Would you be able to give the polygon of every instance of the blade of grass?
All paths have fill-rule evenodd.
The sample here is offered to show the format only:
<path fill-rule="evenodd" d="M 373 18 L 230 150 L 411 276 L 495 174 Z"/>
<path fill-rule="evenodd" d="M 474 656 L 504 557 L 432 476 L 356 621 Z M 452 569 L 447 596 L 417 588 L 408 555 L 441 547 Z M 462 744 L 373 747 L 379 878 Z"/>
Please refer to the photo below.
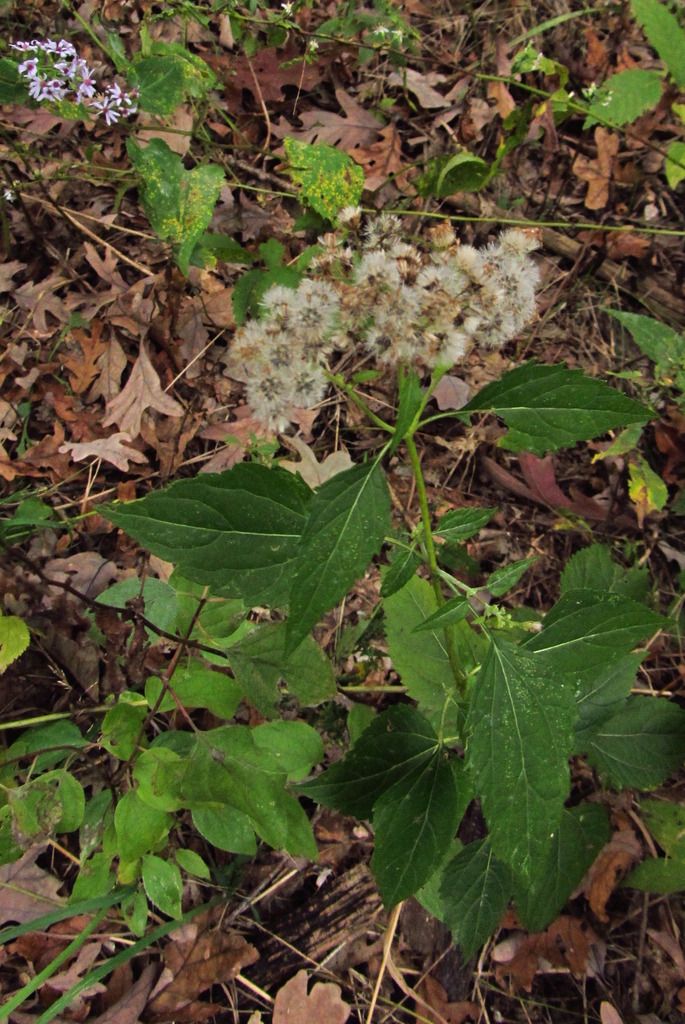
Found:
<path fill-rule="evenodd" d="M 0 945 L 4 944 L 31 932 L 45 930 L 52 925 L 68 918 L 97 911 L 103 908 L 109 908 L 133 893 L 135 887 L 129 886 L 124 888 L 120 888 L 104 896 L 76 902 L 59 908 L 29 922 L 0 930 Z"/>

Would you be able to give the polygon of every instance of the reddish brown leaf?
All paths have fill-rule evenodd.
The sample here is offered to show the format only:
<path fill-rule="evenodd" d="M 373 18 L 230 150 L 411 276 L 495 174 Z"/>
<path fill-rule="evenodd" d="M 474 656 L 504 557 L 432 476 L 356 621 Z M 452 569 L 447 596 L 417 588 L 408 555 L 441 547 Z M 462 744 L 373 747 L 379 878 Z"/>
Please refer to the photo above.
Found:
<path fill-rule="evenodd" d="M 145 1007 L 156 976 L 157 968 L 151 964 L 146 966 L 137 981 L 124 994 L 120 999 L 99 1016 L 90 1022 L 90 1024 L 136 1024 Z"/>
<path fill-rule="evenodd" d="M 333 146 L 338 146 L 351 154 L 356 147 L 371 145 L 381 132 L 382 126 L 372 114 L 341 89 L 336 89 L 335 95 L 346 116 L 331 111 L 321 110 L 313 110 L 302 112 L 299 116 L 304 128 L 300 130 L 294 129 L 284 118 L 273 126 L 273 132 L 277 137 L 292 136 L 300 141 L 312 143 L 323 142 Z"/>
<path fill-rule="evenodd" d="M 278 103 L 284 101 L 284 87 L 290 86 L 303 92 L 309 92 L 316 88 L 326 75 L 328 68 L 326 62 L 314 63 L 304 63 L 301 52 L 292 47 L 287 49 L 263 48 L 250 58 L 239 54 L 219 58 L 222 75 L 230 92 L 239 94 L 240 90 L 246 89 L 258 97 L 260 92 L 264 102 Z M 217 59 L 213 61 L 207 56 L 208 63 L 216 67 Z"/>
<path fill-rule="evenodd" d="M 341 990 L 337 984 L 316 982 L 308 995 L 307 991 L 308 975 L 307 970 L 301 970 L 280 989 L 276 996 L 273 1011 L 272 1024 L 332 1024 L 345 1024 L 351 1011 L 351 1007 L 344 1003 L 341 997 Z"/>
<path fill-rule="evenodd" d="M 380 131 L 380 139 L 372 144 L 352 149 L 350 153 L 354 160 L 363 167 L 365 176 L 365 188 L 370 191 L 375 191 L 385 183 L 391 174 L 397 174 L 403 167 L 401 156 L 401 139 L 394 125 L 390 124 Z"/>
<path fill-rule="evenodd" d="M 593 911 L 600 921 L 608 923 L 609 917 L 605 909 L 608 900 L 620 881 L 631 867 L 640 859 L 642 852 L 640 842 L 632 829 L 624 828 L 616 832 L 610 841 L 601 851 L 587 874 L 583 888 Z"/>
<path fill-rule="evenodd" d="M 507 976 L 515 987 L 530 991 L 535 975 L 549 965 L 568 968 L 577 977 L 585 973 L 591 948 L 598 938 L 592 929 L 584 922 L 569 916 L 560 916 L 545 932 L 524 937 L 518 944 L 513 956 L 498 964 L 495 971 L 497 979 L 502 984 Z M 498 948 L 503 952 L 506 944 L 501 944 Z"/>
<path fill-rule="evenodd" d="M 440 983 L 430 975 L 427 975 L 418 987 L 417 992 L 428 1006 L 432 1008 L 435 1012 L 423 1007 L 419 1007 L 421 1019 L 434 1024 L 462 1024 L 467 1020 L 477 1021 L 480 1015 L 480 1007 L 476 1004 L 469 1001 L 449 1002 L 446 991 Z"/>
<path fill-rule="evenodd" d="M 584 203 L 587 208 L 593 210 L 603 209 L 607 205 L 609 198 L 609 187 L 612 177 L 615 159 L 619 148 L 619 137 L 598 125 L 595 129 L 594 136 L 597 149 L 597 158 L 592 159 L 580 154 L 573 163 L 573 171 L 577 177 L 586 182 L 588 186 Z"/>
<path fill-rule="evenodd" d="M 75 353 L 65 356 L 62 361 L 69 373 L 71 387 L 76 394 L 84 393 L 99 373 L 98 362 L 108 347 L 101 337 L 102 325 L 101 321 L 93 321 L 90 333 L 80 329 L 73 329 L 71 333 L 80 348 L 79 353 Z"/>
<path fill-rule="evenodd" d="M 17 861 L 0 867 L 0 924 L 11 922 L 22 924 L 33 920 L 56 909 L 64 904 L 64 900 L 56 895 L 63 883 L 35 864 L 35 860 L 46 847 L 40 844 L 31 848 Z"/>

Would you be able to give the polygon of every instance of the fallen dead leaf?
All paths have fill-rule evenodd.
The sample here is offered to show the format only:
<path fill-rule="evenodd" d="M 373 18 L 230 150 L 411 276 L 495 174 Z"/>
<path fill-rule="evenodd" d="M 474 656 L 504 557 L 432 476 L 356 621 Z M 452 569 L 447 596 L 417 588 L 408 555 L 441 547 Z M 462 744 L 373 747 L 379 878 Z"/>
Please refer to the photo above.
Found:
<path fill-rule="evenodd" d="M 625 827 L 616 832 L 610 841 L 602 850 L 591 867 L 584 881 L 583 888 L 592 910 L 600 921 L 607 923 L 610 919 L 605 909 L 608 900 L 621 879 L 640 858 L 642 854 L 641 844 L 632 829 Z"/>
<path fill-rule="evenodd" d="M 460 409 L 469 401 L 470 389 L 468 384 L 460 378 L 450 375 L 445 375 L 440 381 L 432 393 L 432 397 L 440 410 L 453 409 Z"/>
<path fill-rule="evenodd" d="M 157 1024 L 169 1020 L 190 1024 L 213 1015 L 223 1008 L 210 1003 L 197 1001 L 197 997 L 214 985 L 224 983 L 236 977 L 244 967 L 255 962 L 259 957 L 256 949 L 237 933 L 224 931 L 206 921 L 201 923 L 191 922 L 177 931 L 173 940 L 164 947 L 163 957 L 165 965 L 146 1008 L 146 1019 Z"/>
<path fill-rule="evenodd" d="M 79 353 L 74 352 L 62 358 L 62 363 L 69 373 L 69 380 L 72 390 L 79 395 L 86 391 L 100 372 L 98 362 L 106 351 L 108 345 L 101 339 L 102 329 L 102 321 L 94 320 L 91 325 L 90 333 L 81 329 L 73 329 L 71 333 L 79 348 Z"/>
<path fill-rule="evenodd" d="M 390 176 L 402 170 L 403 165 L 401 157 L 401 139 L 395 126 L 390 124 L 381 130 L 379 140 L 367 146 L 362 146 L 351 150 L 350 154 L 356 162 L 362 166 L 365 176 L 365 188 L 369 191 L 376 191 L 387 181 Z"/>
<path fill-rule="evenodd" d="M 69 453 L 74 461 L 82 461 L 90 457 L 98 458 L 111 464 L 123 472 L 128 472 L 130 462 L 142 464 L 148 461 L 145 455 L 128 444 L 132 439 L 127 432 L 117 432 L 108 437 L 80 443 L 68 442 L 62 445 L 59 449 L 60 453 Z"/>
<path fill-rule="evenodd" d="M 18 860 L 12 863 L 0 866 L 0 924 L 12 923 L 23 924 L 34 920 L 62 906 L 65 900 L 57 895 L 62 883 L 37 865 L 35 861 L 45 848 L 42 843 L 32 847 Z"/>
<path fill-rule="evenodd" d="M 388 78 L 388 84 L 407 89 L 413 93 L 422 108 L 427 110 L 445 108 L 451 103 L 432 86 L 446 82 L 446 76 L 435 72 L 422 73 L 412 68 L 404 68 L 402 72 L 392 72 Z"/>
<path fill-rule="evenodd" d="M 345 1024 L 352 1008 L 342 1001 L 340 988 L 337 984 L 317 982 L 307 994 L 308 974 L 307 970 L 301 970 L 280 989 L 276 995 L 273 1011 L 272 1024 L 312 1024 L 316 1022 L 323 1024 Z"/>
<path fill-rule="evenodd" d="M 501 984 L 508 976 L 515 987 L 530 991 L 536 973 L 544 973 L 550 966 L 568 968 L 577 978 L 586 972 L 591 948 L 598 940 L 598 936 L 589 925 L 579 919 L 562 915 L 542 933 L 525 936 L 511 937 L 498 945 L 493 953 L 493 959 L 497 964 L 495 974 Z"/>
<path fill-rule="evenodd" d="M 149 995 L 155 980 L 157 969 L 155 965 L 150 964 L 145 967 L 137 981 L 124 993 L 120 999 L 99 1016 L 88 1024 L 136 1024 L 147 1003 Z"/>
<path fill-rule="evenodd" d="M 318 141 L 339 147 L 351 154 L 356 147 L 371 145 L 381 132 L 382 126 L 372 114 L 341 89 L 335 89 L 336 99 L 346 115 L 342 116 L 334 111 L 320 110 L 303 111 L 299 116 L 303 128 L 298 130 L 293 128 L 284 118 L 273 125 L 273 134 L 280 138 L 287 135 L 304 142 L 314 143 Z"/>
<path fill-rule="evenodd" d="M 147 409 L 152 408 L 165 415 L 174 416 L 183 416 L 183 406 L 162 390 L 159 377 L 150 360 L 144 343 L 141 343 L 140 353 L 127 382 L 120 394 L 107 403 L 107 415 L 103 421 L 103 426 L 110 426 L 116 423 L 120 429 L 134 438 L 140 434 L 142 415 Z"/>
<path fill-rule="evenodd" d="M 279 465 L 294 473 L 298 473 L 311 488 L 315 489 L 339 473 L 351 468 L 353 464 L 348 452 L 340 450 L 329 455 L 319 462 L 310 446 L 298 437 L 289 437 L 283 436 L 283 441 L 286 445 L 298 453 L 300 457 L 300 462 L 294 462 L 289 460 L 281 461 Z"/>
<path fill-rule="evenodd" d="M 603 209 L 607 205 L 609 198 L 609 188 L 612 178 L 614 163 L 619 147 L 619 136 L 610 132 L 598 125 L 593 132 L 597 149 L 597 157 L 592 159 L 580 154 L 573 163 L 573 171 L 578 178 L 586 182 L 588 187 L 584 202 L 587 209 L 596 210 Z"/>
<path fill-rule="evenodd" d="M 623 1024 L 623 1018 L 610 1003 L 603 1001 L 600 1005 L 600 1016 L 601 1024 Z"/>
<path fill-rule="evenodd" d="M 430 975 L 426 976 L 418 987 L 417 992 L 425 1002 L 426 1006 L 431 1008 L 436 1012 L 431 1012 L 431 1009 L 420 1007 L 421 1018 L 431 1024 L 462 1024 L 467 1020 L 478 1020 L 480 1013 L 480 1007 L 475 1003 L 468 1001 L 449 1002 L 446 991 L 440 983 Z"/>

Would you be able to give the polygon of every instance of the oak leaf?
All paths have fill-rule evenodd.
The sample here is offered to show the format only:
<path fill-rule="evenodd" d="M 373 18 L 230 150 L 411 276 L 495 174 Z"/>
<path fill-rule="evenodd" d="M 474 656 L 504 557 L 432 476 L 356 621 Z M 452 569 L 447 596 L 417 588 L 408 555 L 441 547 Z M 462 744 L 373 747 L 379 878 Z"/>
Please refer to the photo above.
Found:
<path fill-rule="evenodd" d="M 128 472 L 130 462 L 141 464 L 148 461 L 145 455 L 125 442 L 131 442 L 131 436 L 125 432 L 117 432 L 108 437 L 80 443 L 68 442 L 62 445 L 59 449 L 60 453 L 69 453 L 74 461 L 82 461 L 90 457 L 94 457 L 110 463 L 123 472 Z"/>
<path fill-rule="evenodd" d="M 395 175 L 402 170 L 403 164 L 401 158 L 401 139 L 395 126 L 391 124 L 380 130 L 380 138 L 372 144 L 353 149 L 350 154 L 355 161 L 362 166 L 365 176 L 365 188 L 370 191 L 375 191 L 383 185 L 391 175 Z"/>
<path fill-rule="evenodd" d="M 340 987 L 336 984 L 316 982 L 309 994 L 307 993 L 308 975 L 307 970 L 301 970 L 280 989 L 275 998 L 273 1011 L 272 1024 L 312 1024 L 312 1022 L 326 1022 L 326 1024 L 345 1024 L 352 1008 L 342 1001 Z"/>
<path fill-rule="evenodd" d="M 150 408 L 169 416 L 183 416 L 183 406 L 162 390 L 159 377 L 151 362 L 143 342 L 139 355 L 128 380 L 122 391 L 107 403 L 107 415 L 103 422 L 104 426 L 118 425 L 120 429 L 134 438 L 140 434 L 141 424 L 143 412 Z"/>
<path fill-rule="evenodd" d="M 317 488 L 337 474 L 351 468 L 353 464 L 348 452 L 341 450 L 334 452 L 319 462 L 310 446 L 299 437 L 283 437 L 284 443 L 298 453 L 300 457 L 299 463 L 288 460 L 281 461 L 280 466 L 294 473 L 298 473 L 311 488 Z"/>
<path fill-rule="evenodd" d="M 596 210 L 602 209 L 607 205 L 609 198 L 609 187 L 612 177 L 615 160 L 619 147 L 619 137 L 603 128 L 598 126 L 595 130 L 594 135 L 597 148 L 597 159 L 591 159 L 581 155 L 576 158 L 573 165 L 573 171 L 578 178 L 586 182 L 588 187 L 584 203 L 587 209 Z"/>
<path fill-rule="evenodd" d="M 98 375 L 94 381 L 87 395 L 87 402 L 93 402 L 102 396 L 107 403 L 120 393 L 120 385 L 122 376 L 127 364 L 127 360 L 124 350 L 118 341 L 112 337 L 108 342 L 104 350 L 96 361 Z"/>
<path fill-rule="evenodd" d="M 273 126 L 273 132 L 278 137 L 291 136 L 299 141 L 312 143 L 323 142 L 333 146 L 338 146 L 352 155 L 356 147 L 369 145 L 376 140 L 383 127 L 372 114 L 341 89 L 336 89 L 335 93 L 337 101 L 344 112 L 345 117 L 333 111 L 321 110 L 312 110 L 301 113 L 299 117 L 304 127 L 300 130 L 294 129 L 284 118 Z"/>
<path fill-rule="evenodd" d="M 107 349 L 106 343 L 101 339 L 102 323 L 96 320 L 92 322 L 90 333 L 79 329 L 73 329 L 71 333 L 74 339 L 78 344 L 80 353 L 72 353 L 64 357 L 62 361 L 63 365 L 68 371 L 72 390 L 79 395 L 86 391 L 99 373 L 98 361 Z"/>

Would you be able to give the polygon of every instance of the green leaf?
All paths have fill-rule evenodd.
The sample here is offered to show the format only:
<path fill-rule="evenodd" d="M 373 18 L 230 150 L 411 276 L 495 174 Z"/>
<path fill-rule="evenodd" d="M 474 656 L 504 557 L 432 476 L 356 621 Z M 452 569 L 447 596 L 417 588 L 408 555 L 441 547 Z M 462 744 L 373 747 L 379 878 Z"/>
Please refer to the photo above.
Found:
<path fill-rule="evenodd" d="M 180 809 L 185 805 L 179 796 L 188 761 L 171 749 L 160 746 L 143 751 L 136 760 L 133 775 L 137 785 L 136 795 L 147 805 L 157 810 L 172 812 Z"/>
<path fill-rule="evenodd" d="M 597 769 L 608 784 L 617 789 L 632 788 L 646 790 L 655 788 L 680 766 L 685 758 L 685 711 L 678 706 L 664 699 L 635 696 L 628 699 L 624 707 L 594 729 L 583 734 L 588 761 Z"/>
<path fill-rule="evenodd" d="M 513 562 L 494 571 L 487 579 L 486 586 L 493 596 L 500 597 L 507 593 L 511 588 L 515 586 L 531 565 L 538 561 L 537 556 L 531 556 Z"/>
<path fill-rule="evenodd" d="M 675 189 L 685 178 L 685 142 L 675 141 L 670 144 L 667 149 L 664 168 L 667 181 L 670 188 Z"/>
<path fill-rule="evenodd" d="M 177 598 L 174 589 L 162 580 L 150 577 L 141 580 L 137 577 L 129 577 L 109 587 L 95 599 L 97 603 L 106 606 L 121 609 L 126 608 L 127 602 L 133 599 L 142 598 L 145 617 L 161 629 L 167 631 L 171 630 L 175 624 L 177 612 Z M 151 630 L 150 635 L 155 637 Z"/>
<path fill-rule="evenodd" d="M 541 932 L 557 916 L 574 890 L 579 884 L 602 847 L 610 838 L 610 829 L 606 809 L 600 805 L 581 804 L 569 810 L 564 809 L 559 828 L 551 841 L 547 855 L 541 865 L 538 873 L 519 887 L 514 878 L 514 893 L 518 915 L 525 928 L 532 932 Z"/>
<path fill-rule="evenodd" d="M 276 714 L 280 697 L 278 681 L 285 678 L 289 689 L 303 705 L 315 705 L 334 696 L 336 691 L 333 668 L 328 658 L 311 636 L 307 637 L 289 656 L 285 654 L 286 623 L 267 623 L 258 626 L 228 651 L 229 660 L 242 694 L 259 710 L 265 715 L 272 716 Z"/>
<path fill-rule="evenodd" d="M 30 644 L 30 634 L 26 623 L 20 618 L 16 616 L 7 616 L 0 614 L 0 674 L 4 673 L 8 666 L 23 654 Z"/>
<path fill-rule="evenodd" d="M 451 931 L 454 940 L 461 948 L 463 956 L 467 960 L 486 941 L 497 927 L 507 907 L 512 891 L 512 879 L 509 867 L 497 860 L 487 840 L 467 844 L 445 868 L 440 891 L 444 909 L 444 922 Z"/>
<path fill-rule="evenodd" d="M 424 393 L 419 376 L 414 369 L 402 370 L 399 376 L 398 396 L 399 399 L 392 440 L 388 451 L 389 455 L 396 449 L 403 440 L 411 427 L 417 414 L 423 405 Z"/>
<path fill-rule="evenodd" d="M 448 851 L 464 809 L 459 788 L 468 789 L 468 784 L 454 761 L 448 761 L 439 747 L 428 762 L 384 792 L 374 805 L 373 822 L 376 839 L 371 864 L 384 904 L 391 906 L 413 895 L 429 879 Z"/>
<path fill-rule="evenodd" d="M 634 888 L 644 892 L 662 895 L 669 895 L 680 892 L 685 891 L 685 861 L 668 858 L 660 858 L 652 857 L 639 864 L 621 883 L 622 887 Z"/>
<path fill-rule="evenodd" d="M 415 574 L 422 561 L 414 548 L 395 549 L 394 556 L 390 564 L 382 575 L 381 596 L 386 599 L 403 588 Z"/>
<path fill-rule="evenodd" d="M 347 729 L 350 742 L 350 746 L 354 746 L 374 720 L 377 713 L 375 709 L 366 704 L 357 703 L 353 703 L 348 713 L 347 720 Z"/>
<path fill-rule="evenodd" d="M 600 544 L 593 544 L 575 553 L 570 559 L 562 572 L 560 581 L 562 594 L 575 590 L 593 590 L 605 593 L 616 593 L 636 601 L 644 601 L 648 595 L 649 585 L 649 572 L 646 566 L 636 566 L 626 569 L 613 560 L 609 546 Z"/>
<path fill-rule="evenodd" d="M 598 380 L 587 377 L 579 370 L 572 370 L 565 367 L 527 363 L 507 373 L 498 381 L 486 385 L 459 413 L 493 412 L 502 417 L 511 430 L 501 442 L 502 446 L 514 451 L 528 451 L 540 455 L 598 436 L 609 430 L 635 422 L 644 423 L 650 418 L 649 410 Z"/>
<path fill-rule="evenodd" d="M 70 904 L 104 895 L 111 891 L 116 884 L 114 876 L 111 871 L 111 857 L 101 852 L 96 852 L 87 860 L 83 863 L 76 879 L 69 900 Z"/>
<path fill-rule="evenodd" d="M 364 173 L 362 167 L 343 151 L 322 143 L 312 145 L 301 142 L 291 137 L 285 137 L 284 144 L 288 166 L 286 170 L 292 181 L 301 188 L 301 200 L 322 217 L 334 221 L 342 208 L 358 205 L 364 188 Z"/>
<path fill-rule="evenodd" d="M 291 590 L 286 646 L 286 651 L 293 651 L 325 612 L 341 600 L 358 577 L 362 575 L 372 558 L 379 550 L 390 527 L 390 499 L 384 475 L 376 463 L 355 466 L 333 477 L 319 488 L 312 499 L 297 556 Z"/>
<path fill-rule="evenodd" d="M 17 62 L 9 58 L 1 58 L 0 63 L 0 104 L 5 105 L 24 103 L 29 101 L 27 81 L 19 75 Z"/>
<path fill-rule="evenodd" d="M 141 200 L 146 214 L 155 232 L 161 240 L 172 242 L 176 251 L 176 260 L 181 271 L 187 275 L 192 251 L 211 220 L 215 204 L 224 181 L 223 170 L 216 164 L 203 165 L 187 171 L 178 155 L 173 152 L 163 140 L 154 137 L 143 150 L 131 138 L 127 142 L 128 154 L 141 180 L 140 187 Z"/>
<path fill-rule="evenodd" d="M 681 88 L 685 88 L 685 32 L 678 21 L 665 4 L 655 0 L 631 0 L 631 6 L 634 16 L 643 29 L 647 38 L 662 59 L 673 79 Z"/>
<path fill-rule="evenodd" d="M 584 123 L 585 130 L 596 124 L 608 124 L 614 127 L 619 127 L 633 122 L 646 112 L 656 107 L 660 100 L 662 92 L 662 78 L 657 72 L 638 69 L 628 69 L 609 76 L 598 89 L 588 107 L 588 114 Z"/>
<path fill-rule="evenodd" d="M 290 780 L 297 780 L 306 776 L 323 757 L 324 750 L 320 735 L 314 728 L 303 722 L 280 720 L 261 724 L 252 730 L 252 738 L 257 748 L 262 751 L 265 765 L 270 764 L 274 770 L 286 773 Z"/>
<path fill-rule="evenodd" d="M 139 699 L 142 703 L 136 704 L 121 699 L 106 714 L 103 718 L 100 742 L 103 747 L 116 757 L 124 761 L 130 759 L 135 752 L 137 743 L 139 739 L 142 725 L 148 712 L 147 706 Z"/>
<path fill-rule="evenodd" d="M 630 333 L 635 343 L 644 355 L 655 363 L 655 372 L 658 378 L 668 378 L 685 365 L 685 336 L 678 333 L 670 327 L 650 317 L 616 310 L 604 309 L 607 313 L 624 326 Z"/>
<path fill-rule="evenodd" d="M 191 266 L 214 268 L 218 261 L 235 264 L 249 265 L 254 259 L 253 255 L 245 249 L 234 239 L 228 236 L 221 234 L 206 232 L 197 240 L 190 259 Z"/>
<path fill-rule="evenodd" d="M 210 880 L 211 876 L 210 870 L 203 858 L 191 849 L 177 849 L 174 854 L 176 860 L 181 869 L 192 875 L 205 880 Z"/>
<path fill-rule="evenodd" d="M 375 802 L 387 791 L 430 763 L 438 748 L 435 732 L 426 719 L 409 705 L 396 705 L 376 717 L 343 759 L 310 782 L 298 786 L 298 790 L 325 806 L 332 807 L 357 818 L 370 818 Z"/>
<path fill-rule="evenodd" d="M 462 508 L 449 511 L 440 518 L 434 532 L 448 542 L 460 542 L 475 536 L 490 520 L 499 511 L 495 508 Z"/>
<path fill-rule="evenodd" d="M 182 915 L 181 901 L 183 890 L 182 878 L 179 868 L 157 856 L 149 854 L 142 858 L 142 879 L 146 894 L 151 903 L 164 913 L 173 918 L 180 919 Z"/>
<path fill-rule="evenodd" d="M 652 512 L 662 510 L 668 501 L 669 495 L 668 488 L 660 476 L 653 470 L 641 455 L 635 454 L 630 461 L 628 490 L 631 501 L 636 505 L 639 519 Z"/>
<path fill-rule="evenodd" d="M 207 668 L 197 661 L 191 661 L 187 667 L 177 668 L 169 682 L 182 705 L 188 709 L 205 708 L 220 718 L 229 719 L 233 717 L 242 697 L 242 689 L 235 680 L 224 674 Z M 176 710 L 176 704 L 170 694 L 166 693 L 158 706 L 157 701 L 164 688 L 162 680 L 156 677 L 148 677 L 145 687 L 145 699 L 150 707 L 157 707 L 158 713 Z"/>
<path fill-rule="evenodd" d="M 285 603 L 311 492 L 298 475 L 253 463 L 243 463 L 220 475 L 202 475 L 190 480 L 182 480 L 136 501 L 108 507 L 103 514 L 151 552 L 177 565 L 183 575 L 196 582 L 216 586 L 227 596 L 243 598 L 250 605 L 263 604 L 278 606 Z"/>
<path fill-rule="evenodd" d="M 461 596 L 457 596 L 449 600 L 426 619 L 414 628 L 414 632 L 420 632 L 428 630 L 435 631 L 442 629 L 449 625 L 463 620 L 468 614 L 471 608 L 468 598 Z"/>
<path fill-rule="evenodd" d="M 579 671 L 573 674 L 573 679 L 576 686 L 576 696 L 579 716 L 576 728 L 575 749 L 582 749 L 584 744 L 584 734 L 586 730 L 595 728 L 616 712 L 625 701 L 636 681 L 636 674 L 646 655 L 642 653 L 626 654 L 617 661 L 612 660 L 605 666 L 592 666 L 586 671 Z"/>
<path fill-rule="evenodd" d="M 642 799 L 640 803 L 640 814 L 645 819 L 650 832 L 659 845 L 665 852 L 669 856 L 685 862 L 685 806 L 668 801 L 653 799 Z"/>
<path fill-rule="evenodd" d="M 150 113 L 161 115 L 171 114 L 187 97 L 202 98 L 216 82 L 213 72 L 203 60 L 177 43 L 154 42 L 151 47 L 151 53 L 137 57 L 128 67 L 128 77 L 139 90 L 139 104 L 141 109 Z"/>
<path fill-rule="evenodd" d="M 6 761 L 32 754 L 45 748 L 64 746 L 64 749 L 47 750 L 34 758 L 32 765 L 32 774 L 41 773 L 55 766 L 73 755 L 73 748 L 82 748 L 87 742 L 76 725 L 68 721 L 59 721 L 25 730 L 18 739 L 8 747 L 0 761 L 0 766 Z"/>
<path fill-rule="evenodd" d="M 429 160 L 425 170 L 416 183 L 417 190 L 422 197 L 444 198 L 461 191 L 477 191 L 485 185 L 491 174 L 491 168 L 483 159 L 464 150 L 451 156 L 447 155 L 436 157 Z"/>
<path fill-rule="evenodd" d="M 586 671 L 592 668 L 600 669 L 619 660 L 639 643 L 665 624 L 664 618 L 643 605 L 619 594 L 601 592 L 593 590 L 573 590 L 565 592 L 545 618 L 542 631 L 525 641 L 524 647 L 544 659 L 545 663 L 562 672 Z"/>
<path fill-rule="evenodd" d="M 206 840 L 218 849 L 248 856 L 254 856 L 257 847 L 254 829 L 248 816 L 232 807 L 225 806 L 220 808 L 195 808 L 192 812 L 193 825 Z"/>
<path fill-rule="evenodd" d="M 419 633 L 419 628 L 444 609 L 439 609 L 434 591 L 426 580 L 414 576 L 402 589 L 384 600 L 386 630 L 389 652 L 393 664 L 409 694 L 436 725 L 443 719 L 446 707 L 450 709 L 448 720 L 450 727 L 455 726 L 459 716 L 457 688 L 449 660 L 443 628 L 429 628 Z"/>
<path fill-rule="evenodd" d="M 134 790 L 129 790 L 119 799 L 114 814 L 114 823 L 120 857 L 126 861 L 134 861 L 157 846 L 167 835 L 173 819 L 168 813 L 151 807 L 144 803 Z"/>
<path fill-rule="evenodd" d="M 18 787 L 6 790 L 6 799 L 12 813 L 14 838 L 18 842 L 38 841 L 56 833 L 76 831 L 81 824 L 85 806 L 84 792 L 79 782 L 66 769 L 55 769 Z"/>
<path fill-rule="evenodd" d="M 288 266 L 279 266 L 273 269 L 263 270 L 257 269 L 249 270 L 241 276 L 233 287 L 232 302 L 233 312 L 236 324 L 240 326 L 245 323 L 249 316 L 258 317 L 262 311 L 261 302 L 265 294 L 272 286 L 279 285 L 295 289 L 299 284 L 303 276 L 296 268 Z"/>
<path fill-rule="evenodd" d="M 572 752 L 573 729 L 576 713 L 573 689 L 562 679 L 555 678 L 536 657 L 504 640 L 492 640 L 488 654 L 474 685 L 468 720 L 467 762 L 487 820 L 494 852 L 518 874 L 526 878 L 533 878 L 546 857 L 550 839 L 558 829 L 564 802 L 570 789 L 568 758 Z"/>

